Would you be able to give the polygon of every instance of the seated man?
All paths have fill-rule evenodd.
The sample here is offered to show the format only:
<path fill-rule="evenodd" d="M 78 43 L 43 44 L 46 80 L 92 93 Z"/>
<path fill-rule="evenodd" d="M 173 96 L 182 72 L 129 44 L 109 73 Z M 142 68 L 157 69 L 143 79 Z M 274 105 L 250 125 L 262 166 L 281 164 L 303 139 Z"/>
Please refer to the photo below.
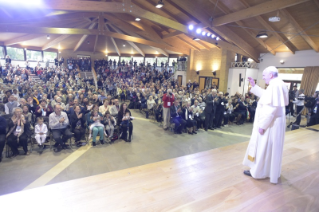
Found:
<path fill-rule="evenodd" d="M 16 101 L 14 100 L 16 99 L 14 95 L 10 95 L 10 96 L 7 103 L 5 105 L 5 113 L 8 114 L 12 114 L 13 112 L 13 110 L 14 108 L 19 106 L 20 104 Z"/>
<path fill-rule="evenodd" d="M 176 99 L 175 99 L 174 103 L 175 104 L 170 107 L 170 111 L 172 122 L 175 123 L 175 127 L 174 132 L 176 134 L 182 134 L 182 131 L 186 125 L 186 121 L 182 119 L 183 112 L 178 100 Z"/>
<path fill-rule="evenodd" d="M 116 99 L 114 100 L 114 104 L 110 109 L 110 113 L 113 117 L 117 117 L 119 110 L 120 110 L 119 101 L 120 100 Z"/>
<path fill-rule="evenodd" d="M 60 104 L 56 104 L 54 108 L 54 112 L 50 114 L 49 119 L 49 126 L 52 131 L 52 133 L 53 137 L 56 142 L 54 146 L 55 147 L 54 151 L 56 152 L 60 152 L 63 148 L 66 148 L 65 142 L 70 138 L 72 137 L 72 133 L 68 127 L 69 123 L 69 121 L 66 113 L 62 112 L 62 108 Z"/>
<path fill-rule="evenodd" d="M 319 97 L 316 101 L 315 105 L 312 108 L 310 112 L 311 117 L 310 118 L 310 122 L 309 120 L 308 126 L 312 126 L 318 124 L 319 124 Z"/>

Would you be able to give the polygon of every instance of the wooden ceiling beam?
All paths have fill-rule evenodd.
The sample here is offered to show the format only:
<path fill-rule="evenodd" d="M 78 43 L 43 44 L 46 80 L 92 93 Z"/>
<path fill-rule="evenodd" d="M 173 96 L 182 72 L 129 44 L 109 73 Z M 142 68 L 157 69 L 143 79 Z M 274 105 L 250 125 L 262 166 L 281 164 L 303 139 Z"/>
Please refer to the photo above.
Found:
<path fill-rule="evenodd" d="M 30 40 L 42 37 L 43 36 L 45 35 L 33 34 L 26 34 L 28 35 L 24 35 L 16 38 L 13 38 L 4 42 L 4 45 L 7 46 L 13 45 L 15 44 L 24 42 Z"/>
<path fill-rule="evenodd" d="M 165 39 L 177 36 L 185 33 L 181 32 L 182 31 L 175 31 L 173 32 L 172 32 L 162 36 L 163 39 Z"/>
<path fill-rule="evenodd" d="M 287 38 L 282 34 L 277 33 L 275 29 L 266 21 L 260 16 L 255 16 L 256 20 L 261 24 L 273 35 L 294 54 L 296 50 L 296 48 L 289 40 L 287 43 Z M 247 8 L 250 8 L 250 5 L 245 1 L 247 0 L 240 0 L 241 4 Z M 263 41 L 266 42 L 266 40 Z M 273 51 L 275 51 L 274 49 Z"/>
<path fill-rule="evenodd" d="M 260 38 L 256 38 L 256 34 L 255 34 L 250 30 L 245 28 L 241 28 L 246 32 L 255 40 L 260 44 L 268 51 L 274 55 L 277 53 L 261 39 Z M 218 1 L 218 4 L 217 1 L 215 0 L 211 0 L 209 1 L 216 5 L 216 4 L 217 2 L 217 7 L 224 13 L 227 14 L 231 14 L 232 12 L 227 6 L 222 3 L 223 2 Z M 244 27 L 244 23 L 241 21 L 234 22 L 240 26 Z"/>
<path fill-rule="evenodd" d="M 200 51 L 201 49 L 197 47 L 190 42 L 179 36 L 176 37 L 179 39 L 192 48 L 192 49 Z"/>
<path fill-rule="evenodd" d="M 264 14 L 296 5 L 306 2 L 311 0 L 271 0 L 260 4 L 235 12 L 219 17 L 214 19 L 212 23 L 213 26 L 219 26 L 238 21 L 246 19 L 251 18 Z"/>
<path fill-rule="evenodd" d="M 113 44 L 118 55 L 118 56 L 122 56 L 121 55 L 120 51 L 113 37 L 110 37 L 111 40 Z M 108 26 L 106 26 L 106 30 L 110 32 L 111 32 Z"/>
<path fill-rule="evenodd" d="M 50 41 L 42 47 L 42 50 L 44 50 L 48 49 L 64 40 L 70 37 L 72 35 L 65 34 L 67 35 L 62 35 Z M 86 27 L 91 23 L 86 23 L 76 26 L 77 27 L 81 28 Z M 0 26 L 0 30 L 1 32 L 1 28 Z"/>
<path fill-rule="evenodd" d="M 314 51 L 318 52 L 319 50 L 318 46 L 315 43 L 306 33 L 304 30 L 295 19 L 286 9 L 282 9 L 281 11 L 284 15 L 289 21 L 297 30 L 300 35 L 309 45 Z"/>
<path fill-rule="evenodd" d="M 74 52 L 76 52 L 84 42 L 87 38 L 89 36 L 87 35 L 83 35 L 76 45 L 74 49 Z M 96 25 L 98 23 L 92 23 L 89 27 L 88 29 L 93 29 Z"/>
<path fill-rule="evenodd" d="M 93 51 L 93 55 L 96 51 L 97 44 L 98 42 L 98 37 L 100 36 L 96 35 L 94 46 Z"/>
<path fill-rule="evenodd" d="M 247 53 L 243 54 L 248 56 L 257 62 L 259 59 L 260 53 L 258 52 L 242 38 L 235 33 L 226 26 L 222 26 L 218 27 L 208 27 L 228 41 L 233 43 L 236 45 L 245 52 Z M 202 11 L 201 7 L 196 2 L 188 0 L 189 1 L 181 0 L 175 0 L 174 2 L 178 4 L 185 10 L 196 17 L 199 21 L 206 26 L 210 26 L 211 24 L 209 21 L 209 16 L 199 11 Z M 210 44 L 211 43 L 221 43 L 221 42 L 213 40 L 214 39 L 208 39 Z M 198 37 L 199 36 L 194 33 L 195 30 L 192 31 L 194 37 Z M 206 36 L 200 36 L 201 39 Z"/>
<path fill-rule="evenodd" d="M 142 55 L 144 57 L 145 57 L 145 53 L 134 43 L 130 41 L 126 41 L 129 45 Z M 118 32 L 116 33 L 124 34 L 121 30 L 117 28 L 112 25 L 109 26 L 112 27 L 114 31 Z"/>

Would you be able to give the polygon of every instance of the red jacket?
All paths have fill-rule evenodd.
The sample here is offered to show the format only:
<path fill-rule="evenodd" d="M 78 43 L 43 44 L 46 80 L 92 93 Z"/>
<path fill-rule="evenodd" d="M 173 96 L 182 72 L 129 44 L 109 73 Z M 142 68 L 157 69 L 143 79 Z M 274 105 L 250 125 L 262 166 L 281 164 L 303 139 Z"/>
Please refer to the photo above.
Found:
<path fill-rule="evenodd" d="M 166 96 L 166 94 L 164 94 L 162 99 L 163 101 L 163 107 L 166 108 L 170 108 L 170 107 L 171 105 L 172 106 L 175 100 L 174 94 L 172 94 L 172 97 Z M 168 104 L 167 103 L 170 102 L 170 106 L 169 107 Z"/>

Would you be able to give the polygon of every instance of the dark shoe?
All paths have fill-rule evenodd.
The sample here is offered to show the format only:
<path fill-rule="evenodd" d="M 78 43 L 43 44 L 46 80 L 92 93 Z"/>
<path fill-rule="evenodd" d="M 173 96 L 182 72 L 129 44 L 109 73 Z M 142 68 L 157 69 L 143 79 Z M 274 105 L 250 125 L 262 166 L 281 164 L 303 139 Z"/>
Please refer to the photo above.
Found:
<path fill-rule="evenodd" d="M 192 132 L 188 132 L 188 134 L 193 135 L 193 133 Z"/>
<path fill-rule="evenodd" d="M 96 146 L 96 142 L 92 142 L 92 146 Z"/>
<path fill-rule="evenodd" d="M 209 130 L 214 130 L 214 128 L 209 128 Z"/>
<path fill-rule="evenodd" d="M 244 170 L 244 172 L 243 173 L 248 176 L 252 177 L 251 172 L 250 174 L 250 170 Z"/>
<path fill-rule="evenodd" d="M 164 128 L 165 131 L 169 129 L 168 128 Z"/>
<path fill-rule="evenodd" d="M 2 156 L 0 156 L 0 162 L 2 162 Z"/>
<path fill-rule="evenodd" d="M 195 132 L 194 130 L 193 134 L 197 134 L 196 130 Z"/>
<path fill-rule="evenodd" d="M 129 138 L 127 142 L 131 142 L 131 138 Z"/>
<path fill-rule="evenodd" d="M 100 142 L 102 145 L 105 144 L 104 140 L 100 140 Z"/>
<path fill-rule="evenodd" d="M 62 147 L 62 149 L 70 149 L 69 145 L 63 144 Z"/>
<path fill-rule="evenodd" d="M 205 131 L 208 131 L 208 129 L 205 129 Z"/>
<path fill-rule="evenodd" d="M 77 142 L 76 145 L 77 147 L 81 147 L 82 145 L 82 143 L 81 142 Z"/>

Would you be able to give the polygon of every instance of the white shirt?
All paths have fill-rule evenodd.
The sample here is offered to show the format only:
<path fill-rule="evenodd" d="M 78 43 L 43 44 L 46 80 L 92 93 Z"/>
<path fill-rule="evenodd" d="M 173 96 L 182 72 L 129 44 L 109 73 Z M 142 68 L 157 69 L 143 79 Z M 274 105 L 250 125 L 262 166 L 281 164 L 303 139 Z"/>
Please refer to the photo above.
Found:
<path fill-rule="evenodd" d="M 295 101 L 292 102 L 294 103 L 298 106 L 304 106 L 304 99 L 305 95 L 304 94 L 300 94 L 296 99 L 295 97 Z M 299 100 L 298 98 L 303 98 L 303 100 Z"/>

